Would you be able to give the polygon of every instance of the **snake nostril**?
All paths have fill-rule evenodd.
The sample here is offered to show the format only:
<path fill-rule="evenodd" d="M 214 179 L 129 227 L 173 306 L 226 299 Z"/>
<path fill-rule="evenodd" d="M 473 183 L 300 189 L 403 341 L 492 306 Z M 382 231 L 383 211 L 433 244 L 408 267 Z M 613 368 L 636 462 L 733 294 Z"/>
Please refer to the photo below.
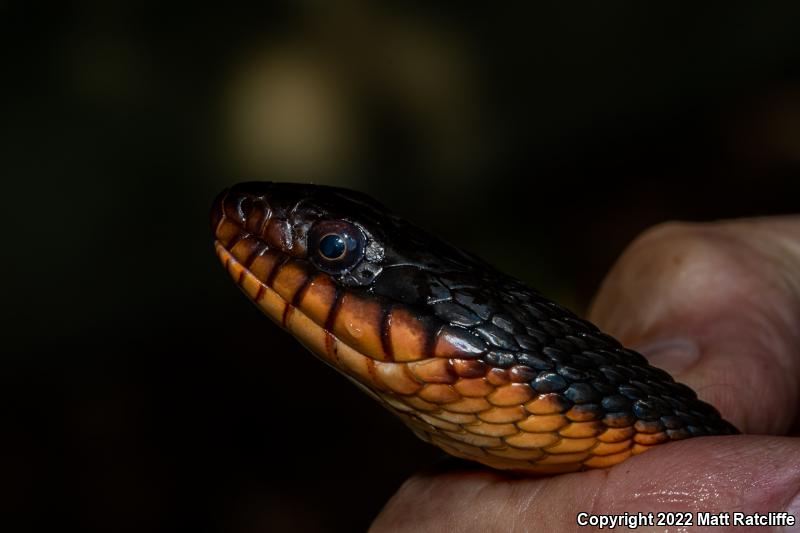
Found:
<path fill-rule="evenodd" d="M 245 223 L 251 214 L 253 210 L 254 204 L 252 197 L 248 196 L 244 196 L 239 199 L 237 203 L 237 211 L 239 216 L 242 223 Z"/>

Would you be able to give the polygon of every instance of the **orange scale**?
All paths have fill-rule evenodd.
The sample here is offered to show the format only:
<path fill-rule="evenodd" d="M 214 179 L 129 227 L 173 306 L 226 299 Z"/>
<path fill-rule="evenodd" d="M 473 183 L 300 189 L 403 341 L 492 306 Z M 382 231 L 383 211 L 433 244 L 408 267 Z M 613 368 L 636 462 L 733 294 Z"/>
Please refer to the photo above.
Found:
<path fill-rule="evenodd" d="M 333 333 L 345 343 L 362 353 L 374 359 L 385 360 L 387 356 L 384 351 L 381 333 L 384 314 L 383 308 L 375 299 L 358 296 L 351 292 L 346 292 L 341 299 L 333 326 Z"/>
<path fill-rule="evenodd" d="M 430 338 L 434 334 L 430 331 L 432 326 L 427 322 L 421 319 L 416 315 L 403 307 L 395 306 L 391 311 L 387 321 L 389 325 L 388 332 L 389 341 L 394 360 L 399 361 L 415 361 L 428 357 L 427 352 Z"/>
<path fill-rule="evenodd" d="M 602 442 L 613 443 L 628 440 L 636 434 L 634 427 L 624 427 L 622 428 L 609 428 L 597 436 L 598 440 Z"/>
<path fill-rule="evenodd" d="M 554 415 L 530 415 L 525 419 L 517 422 L 517 426 L 524 431 L 533 432 L 554 432 L 566 425 L 569 421 L 562 415 L 556 414 Z"/>
<path fill-rule="evenodd" d="M 513 406 L 509 407 L 493 407 L 490 409 L 481 412 L 477 415 L 481 420 L 492 423 L 506 423 L 515 422 L 524 418 L 527 414 L 522 406 Z"/>
<path fill-rule="evenodd" d="M 589 467 L 596 468 L 604 468 L 613 466 L 623 461 L 631 456 L 631 450 L 627 450 L 625 451 L 611 455 L 595 455 L 584 461 L 583 464 Z"/>
<path fill-rule="evenodd" d="M 605 429 L 602 423 L 598 421 L 590 421 L 588 422 L 573 422 L 559 430 L 559 434 L 565 437 L 572 438 L 578 438 L 595 437 Z"/>
<path fill-rule="evenodd" d="M 592 453 L 596 455 L 601 455 L 601 456 L 617 454 L 627 450 L 632 446 L 632 440 L 625 440 L 620 442 L 610 443 L 600 442 L 592 449 Z"/>
<path fill-rule="evenodd" d="M 576 464 L 580 467 L 580 463 L 581 463 L 591 456 L 589 452 L 582 452 L 578 453 L 549 454 L 536 462 L 537 465 Z"/>
<path fill-rule="evenodd" d="M 512 446 L 519 448 L 543 448 L 554 445 L 560 438 L 554 433 L 532 433 L 524 432 L 504 438 L 505 442 Z"/>
<path fill-rule="evenodd" d="M 415 393 L 421 389 L 423 385 L 417 381 L 407 368 L 407 365 L 400 363 L 390 363 L 375 361 L 375 369 L 378 379 L 389 389 L 400 394 L 411 394 Z"/>
<path fill-rule="evenodd" d="M 280 267 L 272 282 L 272 288 L 287 302 L 291 302 L 299 290 L 305 286 L 308 282 L 310 274 L 308 268 L 302 263 L 295 261 L 290 261 Z"/>
<path fill-rule="evenodd" d="M 415 377 L 426 383 L 444 383 L 448 384 L 453 383 L 457 380 L 457 376 L 453 372 L 447 359 L 431 358 L 425 360 L 412 362 L 407 364 L 408 368 Z"/>
<path fill-rule="evenodd" d="M 314 277 L 305 290 L 298 304 L 298 308 L 300 309 L 320 326 L 324 326 L 328 316 L 336 300 L 337 289 L 333 281 L 326 275 L 318 275 Z"/>
<path fill-rule="evenodd" d="M 660 444 L 670 440 L 665 431 L 660 433 L 638 433 L 634 436 L 633 440 L 638 444 L 649 446 Z"/>
<path fill-rule="evenodd" d="M 458 380 L 453 386 L 461 395 L 469 397 L 483 397 L 493 392 L 495 389 L 485 378 L 481 377 L 482 378 L 462 379 Z"/>
<path fill-rule="evenodd" d="M 512 435 L 518 432 L 517 427 L 512 424 L 495 424 L 479 422 L 475 424 L 465 425 L 463 427 L 466 431 L 480 435 L 498 437 L 502 437 Z"/>
<path fill-rule="evenodd" d="M 486 376 L 489 383 L 496 386 L 500 386 L 505 385 L 511 382 L 510 377 L 507 370 L 499 368 L 492 368 L 487 374 Z"/>
<path fill-rule="evenodd" d="M 564 454 L 587 451 L 594 446 L 598 441 L 594 438 L 562 438 L 558 443 L 550 447 L 546 448 L 547 453 L 558 454 Z"/>
<path fill-rule="evenodd" d="M 449 385 L 445 384 L 427 384 L 417 393 L 420 398 L 427 401 L 438 404 L 446 404 L 460 400 L 463 397 Z"/>
<path fill-rule="evenodd" d="M 511 384 L 499 387 L 493 392 L 487 396 L 487 400 L 495 406 L 511 406 L 525 403 L 533 397 L 534 393 L 529 384 L 517 383 Z"/>

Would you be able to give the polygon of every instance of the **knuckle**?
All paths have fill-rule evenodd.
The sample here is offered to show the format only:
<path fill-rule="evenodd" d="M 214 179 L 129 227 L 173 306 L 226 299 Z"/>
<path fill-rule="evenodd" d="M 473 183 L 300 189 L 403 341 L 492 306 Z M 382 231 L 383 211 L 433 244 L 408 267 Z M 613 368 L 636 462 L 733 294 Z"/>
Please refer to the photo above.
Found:
<path fill-rule="evenodd" d="M 765 267 L 763 260 L 750 243 L 745 235 L 726 222 L 701 223 L 667 222 L 648 229 L 632 242 L 615 268 L 624 278 L 626 283 L 634 283 L 642 290 L 655 290 L 662 294 L 669 294 L 672 301 L 683 301 L 685 305 L 716 302 L 721 304 L 748 292 L 763 288 Z"/>
<path fill-rule="evenodd" d="M 714 240 L 714 229 L 710 224 L 678 221 L 667 221 L 647 229 L 632 242 L 630 248 L 635 249 L 643 247 L 650 251 L 656 250 L 661 252 L 694 248 L 701 244 L 705 245 Z"/>
<path fill-rule="evenodd" d="M 638 262 L 657 275 L 670 277 L 675 281 L 687 282 L 700 278 L 716 277 L 736 267 L 734 257 L 737 253 L 736 246 L 726 234 L 713 224 L 674 222 L 667 222 L 647 230 L 631 244 L 623 256 L 623 260 Z"/>

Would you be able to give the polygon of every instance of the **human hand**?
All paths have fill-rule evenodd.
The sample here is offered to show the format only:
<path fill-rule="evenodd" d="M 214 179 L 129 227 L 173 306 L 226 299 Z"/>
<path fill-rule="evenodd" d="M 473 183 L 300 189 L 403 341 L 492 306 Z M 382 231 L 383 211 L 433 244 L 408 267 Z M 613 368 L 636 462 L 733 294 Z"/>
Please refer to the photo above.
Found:
<path fill-rule="evenodd" d="M 373 523 L 372 532 L 391 531 L 581 531 L 575 520 L 579 512 L 608 515 L 667 512 L 692 514 L 691 526 L 644 526 L 639 531 L 701 531 L 696 513 L 761 513 L 787 511 L 800 520 L 800 439 L 778 435 L 796 434 L 800 393 L 800 217 L 779 217 L 700 224 L 665 224 L 647 231 L 627 249 L 600 288 L 588 318 L 626 345 L 643 352 L 654 366 L 661 367 L 689 386 L 747 435 L 697 438 L 662 445 L 611 468 L 540 478 L 520 477 L 482 468 L 414 475 L 400 488 Z"/>

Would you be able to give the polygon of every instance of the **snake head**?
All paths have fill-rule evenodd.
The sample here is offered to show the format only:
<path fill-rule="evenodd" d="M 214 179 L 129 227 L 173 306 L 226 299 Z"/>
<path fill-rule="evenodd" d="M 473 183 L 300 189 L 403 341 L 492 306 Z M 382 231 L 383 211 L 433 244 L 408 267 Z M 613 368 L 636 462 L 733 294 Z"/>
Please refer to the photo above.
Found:
<path fill-rule="evenodd" d="M 222 192 L 212 207 L 212 224 L 218 256 L 233 279 L 257 306 L 310 350 L 400 417 L 417 435 L 455 456 L 475 460 L 496 468 L 549 473 L 610 466 L 660 443 L 700 435 L 736 432 L 712 407 L 698 400 L 694 392 L 590 324 L 516 280 L 386 210 L 381 204 L 360 193 L 331 187 L 277 183 L 244 183 Z"/>
<path fill-rule="evenodd" d="M 363 194 L 339 188 L 287 183 L 254 182 L 239 184 L 221 193 L 213 204 L 211 219 L 219 256 L 239 285 L 272 319 L 289 329 L 292 316 L 304 315 L 338 341 L 375 360 L 418 360 L 461 351 L 472 358 L 488 350 L 484 341 L 464 327 L 481 319 L 464 308 L 454 313 L 454 293 L 462 294 L 472 288 L 470 303 L 481 314 L 491 301 L 474 291 L 492 286 L 490 278 L 500 275 L 479 260 L 388 212 L 382 205 Z"/>

